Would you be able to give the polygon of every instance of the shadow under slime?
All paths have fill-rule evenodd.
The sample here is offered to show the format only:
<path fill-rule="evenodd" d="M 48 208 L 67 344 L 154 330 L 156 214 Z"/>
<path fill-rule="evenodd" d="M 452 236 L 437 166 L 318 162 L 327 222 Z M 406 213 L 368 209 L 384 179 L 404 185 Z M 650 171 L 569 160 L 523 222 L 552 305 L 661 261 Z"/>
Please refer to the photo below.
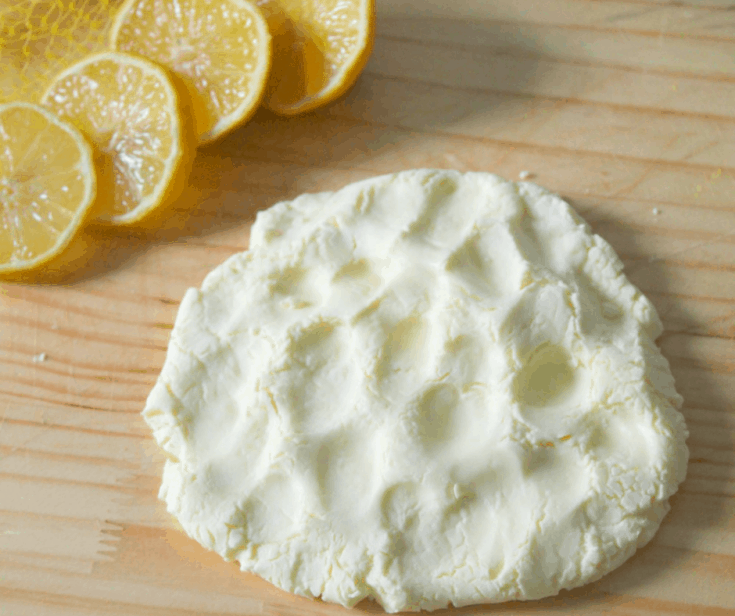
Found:
<path fill-rule="evenodd" d="M 672 279 L 670 268 L 675 267 L 650 254 L 645 234 L 615 217 L 606 215 L 597 208 L 590 209 L 581 202 L 572 204 L 584 217 L 594 231 L 610 243 L 624 262 L 624 274 L 654 305 L 664 325 L 664 333 L 655 341 L 670 365 L 677 389 L 684 399 L 681 411 L 685 418 L 690 434 L 687 443 L 690 453 L 687 477 L 670 500 L 671 510 L 664 519 L 657 534 L 648 545 L 637 551 L 631 559 L 593 585 L 607 592 L 622 594 L 647 585 L 666 573 L 683 565 L 690 558 L 705 534 L 728 518 L 725 496 L 730 488 L 725 477 L 717 487 L 716 480 L 709 481 L 708 492 L 702 492 L 694 465 L 707 461 L 698 448 L 709 449 L 697 436 L 697 409 L 728 411 L 731 407 L 730 397 L 706 366 L 697 366 L 696 357 L 676 356 L 666 352 L 665 341 L 667 337 L 679 334 L 667 318 L 667 311 L 659 299 L 681 290 Z M 730 432 L 722 431 L 718 438 L 729 441 L 719 445 L 728 451 L 735 451 L 735 441 Z M 722 489 L 719 493 L 722 497 L 700 502 L 703 496 L 712 496 L 711 486 Z M 696 603 L 698 598 L 693 596 L 689 602 Z"/>

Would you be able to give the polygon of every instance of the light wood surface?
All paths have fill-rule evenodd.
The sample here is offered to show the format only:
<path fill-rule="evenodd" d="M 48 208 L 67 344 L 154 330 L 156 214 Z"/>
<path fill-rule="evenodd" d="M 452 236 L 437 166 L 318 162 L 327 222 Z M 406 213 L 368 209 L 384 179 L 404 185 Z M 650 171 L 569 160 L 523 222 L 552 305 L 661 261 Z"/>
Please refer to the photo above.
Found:
<path fill-rule="evenodd" d="M 129 615 L 133 616 L 230 615 L 308 616 L 348 614 L 343 608 L 288 595 L 203 549 L 178 531 L 156 496 L 163 461 L 139 413 L 162 365 L 178 303 L 187 287 L 199 285 L 205 274 L 231 254 L 248 247 L 248 230 L 258 210 L 303 192 L 334 189 L 369 176 L 420 166 L 490 171 L 512 179 L 526 169 L 535 181 L 563 195 L 621 255 L 628 275 L 654 302 L 667 328 L 659 342 L 673 369 L 691 436 L 689 472 L 656 538 L 622 567 L 597 583 L 539 602 L 449 610 L 465 614 L 735 615 L 735 12 L 732 0 L 669 2 L 665 0 L 385 0 L 378 3 L 377 37 L 373 56 L 355 88 L 344 99 L 317 113 L 285 120 L 261 111 L 250 124 L 198 155 L 188 196 L 197 203 L 184 225 L 154 236 L 91 234 L 99 249 L 89 264 L 60 285 L 0 285 L 0 616 Z M 364 601 L 357 610 L 381 612 L 375 605 Z"/>

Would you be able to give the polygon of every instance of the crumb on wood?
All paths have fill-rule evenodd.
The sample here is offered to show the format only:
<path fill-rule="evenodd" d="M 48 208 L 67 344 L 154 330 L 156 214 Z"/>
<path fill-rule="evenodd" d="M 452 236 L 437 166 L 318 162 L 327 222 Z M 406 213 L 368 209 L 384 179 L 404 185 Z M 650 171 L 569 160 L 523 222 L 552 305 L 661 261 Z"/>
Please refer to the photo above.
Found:
<path fill-rule="evenodd" d="M 32 359 L 33 363 L 38 363 L 45 362 L 48 358 L 47 354 L 44 352 L 34 355 Z"/>

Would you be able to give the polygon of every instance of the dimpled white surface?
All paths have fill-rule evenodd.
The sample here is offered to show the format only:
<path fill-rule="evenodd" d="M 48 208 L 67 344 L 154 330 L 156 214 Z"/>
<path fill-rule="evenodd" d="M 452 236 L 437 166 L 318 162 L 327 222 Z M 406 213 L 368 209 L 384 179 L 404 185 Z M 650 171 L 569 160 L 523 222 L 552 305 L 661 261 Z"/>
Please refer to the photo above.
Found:
<path fill-rule="evenodd" d="M 686 431 L 669 366 L 654 343 L 662 328 L 652 305 L 625 277 L 616 254 L 560 198 L 529 182 L 512 183 L 491 174 L 417 170 L 362 181 L 333 193 L 305 195 L 260 213 L 252 229 L 250 250 L 230 258 L 183 298 L 162 372 L 143 413 L 167 456 L 160 495 L 191 537 L 285 590 L 347 605 L 372 596 L 388 611 L 540 598 L 596 579 L 625 561 L 654 535 L 687 468 Z"/>

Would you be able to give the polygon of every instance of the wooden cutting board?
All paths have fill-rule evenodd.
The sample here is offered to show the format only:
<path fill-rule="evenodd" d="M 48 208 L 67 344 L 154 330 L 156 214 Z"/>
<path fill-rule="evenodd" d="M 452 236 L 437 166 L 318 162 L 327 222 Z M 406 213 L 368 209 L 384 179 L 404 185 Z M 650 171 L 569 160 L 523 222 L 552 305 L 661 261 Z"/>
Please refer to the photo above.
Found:
<path fill-rule="evenodd" d="M 260 111 L 251 123 L 198 155 L 188 195 L 197 203 L 184 224 L 155 236 L 92 235 L 98 249 L 93 260 L 63 284 L 40 286 L 1 284 L 0 299 L 0 615 L 94 615 L 170 616 L 347 614 L 343 608 L 291 596 L 209 553 L 178 531 L 156 496 L 163 461 L 139 413 L 162 365 L 177 307 L 186 287 L 199 285 L 206 273 L 230 255 L 248 247 L 248 231 L 257 211 L 303 192 L 330 190 L 359 179 L 418 166 L 490 171 L 512 179 L 526 169 L 535 181 L 563 195 L 622 256 L 628 276 L 652 299 L 667 328 L 659 342 L 674 371 L 691 435 L 689 471 L 656 538 L 621 568 L 598 582 L 544 601 L 453 610 L 469 614 L 735 614 L 735 10 L 730 0 L 667 2 L 663 0 L 385 0 L 378 3 L 377 37 L 373 56 L 355 88 L 344 99 L 317 113 L 286 120 Z M 381 612 L 374 604 L 363 601 L 358 611 Z"/>

